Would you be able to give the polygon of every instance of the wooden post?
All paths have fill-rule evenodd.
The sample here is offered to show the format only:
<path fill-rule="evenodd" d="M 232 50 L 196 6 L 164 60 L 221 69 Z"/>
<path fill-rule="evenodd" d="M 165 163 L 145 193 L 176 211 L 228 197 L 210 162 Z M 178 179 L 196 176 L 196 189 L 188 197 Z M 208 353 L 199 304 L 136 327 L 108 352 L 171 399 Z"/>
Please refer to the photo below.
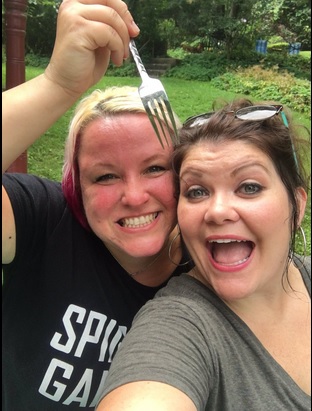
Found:
<path fill-rule="evenodd" d="M 6 46 L 6 89 L 14 87 L 21 83 L 25 82 L 25 48 L 26 26 L 26 12 L 28 0 L 4 0 L 5 14 Z M 14 172 L 20 172 L 27 173 L 27 152 L 23 152 L 10 166 L 7 171 Z"/>

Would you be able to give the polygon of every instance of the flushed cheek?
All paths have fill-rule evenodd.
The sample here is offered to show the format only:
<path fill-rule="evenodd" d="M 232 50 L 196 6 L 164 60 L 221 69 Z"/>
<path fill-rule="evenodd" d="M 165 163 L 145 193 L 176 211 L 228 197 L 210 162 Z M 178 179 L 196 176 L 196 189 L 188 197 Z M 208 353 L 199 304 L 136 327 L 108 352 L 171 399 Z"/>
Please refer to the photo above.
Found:
<path fill-rule="evenodd" d="M 159 202 L 165 206 L 165 208 L 167 208 L 172 211 L 176 216 L 177 212 L 177 201 L 173 195 L 173 191 L 172 190 L 168 191 L 166 190 L 162 190 L 162 192 L 160 196 L 159 197 Z"/>
<path fill-rule="evenodd" d="M 149 195 L 149 199 L 152 207 L 159 207 L 160 210 L 166 213 L 174 214 L 176 224 L 177 201 L 174 195 L 174 188 L 173 181 L 171 173 L 165 173 L 161 178 L 151 179 L 145 182 L 145 188 Z"/>
<path fill-rule="evenodd" d="M 88 219 L 93 218 L 100 220 L 105 216 L 107 216 L 110 212 L 116 208 L 116 204 L 120 201 L 120 197 L 115 193 L 110 192 L 110 190 L 107 191 L 100 188 L 96 190 L 86 190 L 83 194 L 83 202 L 86 214 Z"/>
<path fill-rule="evenodd" d="M 149 193 L 153 193 L 154 196 L 159 199 L 166 203 L 166 202 L 170 203 L 174 202 L 176 205 L 176 201 L 174 195 L 174 187 L 172 174 L 167 172 L 167 173 L 162 176 L 161 178 L 157 179 L 151 179 L 149 182 L 148 188 L 147 189 Z"/>

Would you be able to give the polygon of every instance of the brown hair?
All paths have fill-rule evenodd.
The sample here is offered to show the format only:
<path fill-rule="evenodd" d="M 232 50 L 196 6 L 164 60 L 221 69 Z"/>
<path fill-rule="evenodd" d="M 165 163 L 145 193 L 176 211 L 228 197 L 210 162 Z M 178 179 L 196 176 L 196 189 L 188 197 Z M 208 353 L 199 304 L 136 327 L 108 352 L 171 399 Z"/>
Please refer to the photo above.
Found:
<path fill-rule="evenodd" d="M 287 111 L 288 126 L 285 126 L 281 114 L 275 115 L 269 119 L 253 121 L 249 120 L 242 120 L 235 117 L 234 113 L 241 108 L 256 105 L 247 99 L 238 99 L 218 110 L 202 124 L 194 127 L 183 126 L 179 133 L 180 142 L 175 148 L 173 155 L 173 168 L 176 178 L 176 194 L 179 195 L 179 174 L 184 158 L 192 147 L 204 141 L 208 141 L 217 143 L 227 141 L 243 141 L 256 147 L 267 155 L 272 161 L 287 191 L 292 208 L 291 239 L 291 247 L 290 254 L 292 255 L 295 243 L 295 234 L 298 223 L 299 211 L 296 196 L 296 188 L 303 187 L 308 193 L 309 185 L 309 179 L 302 163 L 302 155 L 311 151 L 305 149 L 309 144 L 309 139 L 301 137 L 299 133 L 295 133 L 295 129 L 291 122 L 291 113 Z M 261 105 L 266 104 L 272 105 L 277 103 L 263 103 L 262 101 Z M 309 132 L 305 128 L 301 127 L 304 131 Z"/>

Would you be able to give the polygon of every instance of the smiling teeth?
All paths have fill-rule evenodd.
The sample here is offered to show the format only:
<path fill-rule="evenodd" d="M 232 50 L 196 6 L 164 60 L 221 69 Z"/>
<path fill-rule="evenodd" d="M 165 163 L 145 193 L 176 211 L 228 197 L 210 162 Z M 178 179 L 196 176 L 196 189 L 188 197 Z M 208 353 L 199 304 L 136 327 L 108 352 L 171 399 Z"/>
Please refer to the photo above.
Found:
<path fill-rule="evenodd" d="M 145 216 L 136 217 L 132 218 L 126 218 L 121 221 L 121 225 L 124 227 L 132 228 L 136 228 L 143 227 L 149 224 L 153 221 L 154 221 L 157 216 L 157 213 L 153 213 Z"/>
<path fill-rule="evenodd" d="M 220 243 L 224 243 L 239 242 L 247 242 L 247 240 L 242 240 L 226 239 L 217 239 L 219 240 L 215 239 L 217 240 L 209 240 L 209 243 L 215 243 L 213 242 Z"/>
<path fill-rule="evenodd" d="M 224 264 L 225 263 L 221 263 L 219 262 L 220 265 L 229 266 L 229 267 L 232 266 L 236 266 L 241 264 L 248 260 L 249 257 L 247 257 L 243 259 L 236 262 Z"/>

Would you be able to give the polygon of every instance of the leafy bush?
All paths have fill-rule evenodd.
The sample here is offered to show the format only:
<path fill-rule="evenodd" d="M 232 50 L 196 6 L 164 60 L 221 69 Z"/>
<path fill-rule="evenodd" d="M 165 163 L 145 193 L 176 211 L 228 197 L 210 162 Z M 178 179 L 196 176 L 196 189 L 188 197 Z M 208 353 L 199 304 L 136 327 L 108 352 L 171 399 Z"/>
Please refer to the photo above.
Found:
<path fill-rule="evenodd" d="M 186 80 L 211 81 L 212 85 L 221 90 L 232 91 L 238 94 L 251 95 L 255 98 L 261 100 L 274 100 L 279 102 L 298 112 L 304 113 L 310 117 L 311 115 L 311 71 L 310 66 L 311 58 L 303 57 L 299 55 L 289 55 L 288 52 L 269 52 L 265 55 L 252 51 L 246 50 L 229 59 L 224 52 L 208 51 L 198 54 L 187 54 L 178 64 L 166 73 L 166 77 L 173 77 Z"/>
<path fill-rule="evenodd" d="M 120 77 L 133 77 L 137 75 L 138 74 L 136 66 L 134 62 L 125 62 L 121 67 L 117 67 L 112 64 L 110 64 L 108 69 L 106 73 L 106 76 Z"/>
<path fill-rule="evenodd" d="M 293 56 L 280 52 L 269 52 L 265 55 L 246 50 L 230 59 L 228 59 L 225 53 L 220 51 L 207 51 L 197 54 L 186 53 L 183 51 L 178 54 L 182 57 L 179 61 L 178 65 L 167 71 L 166 76 L 184 80 L 211 81 L 213 86 L 221 90 L 231 91 L 238 94 L 251 95 L 258 100 L 275 100 L 298 112 L 311 116 L 311 85 L 310 81 L 311 75 L 310 63 L 311 57 L 307 58 L 297 55 Z M 134 62 L 129 60 L 120 67 L 110 64 L 106 75 L 116 77 L 138 77 L 138 73 Z M 25 60 L 26 66 L 46 68 L 49 58 L 28 53 Z"/>
<path fill-rule="evenodd" d="M 25 65 L 27 66 L 45 68 L 48 64 L 50 59 L 49 57 L 45 57 L 39 56 L 31 53 L 27 53 L 25 57 Z"/>
<path fill-rule="evenodd" d="M 184 59 L 179 61 L 178 65 L 174 67 L 167 71 L 166 77 L 173 77 L 186 80 L 190 80 L 209 81 L 213 78 L 219 75 L 228 71 L 227 67 L 229 63 L 226 58 L 225 54 L 216 52 L 208 52 L 204 52 L 199 54 L 187 54 Z"/>
<path fill-rule="evenodd" d="M 311 80 L 311 58 L 306 58 L 299 55 L 290 55 L 285 52 L 269 52 L 266 54 L 261 54 L 254 51 L 244 50 L 229 58 L 223 51 L 206 51 L 202 53 L 188 54 L 181 60 L 177 66 L 169 70 L 166 74 L 167 77 L 173 77 L 188 80 L 193 80 L 208 81 L 229 71 L 242 67 L 246 68 L 255 65 L 259 65 L 266 70 L 276 66 L 278 71 L 282 72 L 286 70 L 299 78 Z M 177 53 L 177 51 L 169 53 L 172 55 Z"/>
<path fill-rule="evenodd" d="M 277 67 L 278 71 L 282 72 L 286 70 L 291 73 L 292 73 L 298 78 L 306 79 L 311 81 L 311 58 L 307 59 L 307 58 L 300 56 L 300 54 L 296 55 L 290 55 L 287 53 L 268 53 L 264 59 L 260 61 L 262 67 L 266 69 L 266 68 Z"/>
<path fill-rule="evenodd" d="M 218 77 L 214 78 L 211 82 L 213 86 L 222 90 L 230 90 L 236 93 L 247 95 L 252 94 L 253 97 L 260 100 L 275 100 L 287 106 L 292 110 L 303 113 L 310 117 L 311 115 L 311 109 L 310 98 L 311 100 L 310 81 L 296 78 L 293 74 L 286 72 L 279 72 L 277 66 L 270 69 L 264 69 L 260 66 L 254 66 L 252 67 L 239 69 L 234 72 L 228 72 Z"/>
<path fill-rule="evenodd" d="M 289 47 L 289 43 L 281 42 L 277 42 L 273 44 L 272 45 L 268 44 L 267 49 L 270 54 L 270 52 L 279 53 L 284 53 L 284 54 L 288 53 Z"/>

